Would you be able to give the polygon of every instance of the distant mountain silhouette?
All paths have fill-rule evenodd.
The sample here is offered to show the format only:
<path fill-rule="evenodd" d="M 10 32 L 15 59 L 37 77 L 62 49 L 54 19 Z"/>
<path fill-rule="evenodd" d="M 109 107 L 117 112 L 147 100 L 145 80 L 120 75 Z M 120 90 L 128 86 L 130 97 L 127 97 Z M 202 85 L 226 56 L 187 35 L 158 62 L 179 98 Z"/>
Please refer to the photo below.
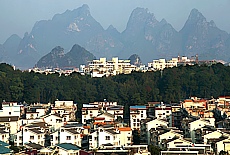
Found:
<path fill-rule="evenodd" d="M 82 64 L 86 64 L 89 61 L 93 61 L 91 60 L 95 59 L 95 56 L 86 50 L 82 47 L 76 44 L 75 44 L 69 52 L 65 54 L 64 52 L 64 48 L 63 48 L 59 46 L 55 47 L 52 51 L 43 57 L 37 62 L 36 66 L 40 68 L 59 68 L 70 67 L 74 67 L 78 66 Z"/>
<path fill-rule="evenodd" d="M 221 59 L 226 61 L 230 60 L 229 52 L 230 50 L 230 35 L 226 32 L 218 28 L 213 21 L 208 22 L 204 16 L 197 9 L 193 9 L 183 27 L 179 32 L 174 29 L 171 24 L 164 19 L 159 21 L 155 18 L 154 14 L 149 12 L 148 9 L 140 8 L 139 7 L 133 10 L 129 19 L 125 30 L 122 33 L 118 32 L 111 24 L 106 30 L 91 16 L 88 5 L 84 5 L 72 11 L 68 10 L 61 14 L 57 14 L 50 20 L 44 20 L 36 22 L 31 32 L 30 33 L 26 33 L 22 39 L 14 35 L 9 38 L 6 42 L 7 43 L 0 46 L 0 60 L 3 62 L 7 62 L 12 63 L 23 68 L 33 67 L 38 60 L 45 55 L 55 47 L 59 46 L 68 51 L 70 50 L 73 45 L 77 44 L 89 51 L 98 58 L 101 57 L 107 57 L 108 59 L 114 56 L 117 56 L 122 59 L 126 59 L 133 53 L 135 53 L 141 57 L 143 63 L 151 62 L 153 59 L 164 58 L 169 58 L 177 56 L 178 54 L 182 55 L 191 56 L 198 54 L 200 59 Z"/>

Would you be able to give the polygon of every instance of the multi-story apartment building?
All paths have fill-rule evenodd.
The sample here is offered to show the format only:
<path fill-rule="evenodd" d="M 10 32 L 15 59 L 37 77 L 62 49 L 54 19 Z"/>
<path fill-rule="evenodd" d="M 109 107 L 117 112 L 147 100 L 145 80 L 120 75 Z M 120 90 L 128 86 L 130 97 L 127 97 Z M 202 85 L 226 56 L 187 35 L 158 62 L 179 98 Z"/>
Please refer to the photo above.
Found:
<path fill-rule="evenodd" d="M 7 102 L 3 101 L 2 104 L 2 110 L 0 110 L 0 116 L 16 116 L 21 117 L 21 113 L 23 109 L 23 105 L 19 104 L 16 102 Z"/>
<path fill-rule="evenodd" d="M 172 58 L 172 59 L 167 61 L 166 59 L 153 60 L 151 63 L 148 63 L 148 67 L 153 69 L 154 70 L 163 70 L 164 68 L 168 68 L 177 67 L 178 58 Z"/>
<path fill-rule="evenodd" d="M 115 57 L 111 59 L 113 60 L 107 61 L 106 58 L 100 58 L 99 60 L 95 60 L 91 61 L 88 63 L 88 67 L 84 68 L 85 72 L 92 72 L 92 77 L 110 76 L 124 73 L 122 74 L 128 74 L 137 69 L 137 66 L 133 65 L 130 64 L 130 60 L 119 60 L 118 57 Z"/>
<path fill-rule="evenodd" d="M 155 117 L 159 119 L 164 119 L 165 120 L 169 119 L 169 115 L 170 117 L 172 113 L 172 107 L 167 105 L 165 105 L 162 103 L 156 107 L 155 108 Z"/>
<path fill-rule="evenodd" d="M 134 129 L 140 130 L 140 122 L 142 119 L 146 119 L 147 117 L 147 107 L 145 106 L 130 106 L 130 126 L 132 130 L 136 130 Z"/>

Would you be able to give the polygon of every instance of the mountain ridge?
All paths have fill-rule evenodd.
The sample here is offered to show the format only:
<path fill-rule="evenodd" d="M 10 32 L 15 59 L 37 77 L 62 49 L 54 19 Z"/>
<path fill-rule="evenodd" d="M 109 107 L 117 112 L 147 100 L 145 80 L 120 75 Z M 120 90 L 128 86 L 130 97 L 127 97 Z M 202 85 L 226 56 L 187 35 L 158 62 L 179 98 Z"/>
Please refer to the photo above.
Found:
<path fill-rule="evenodd" d="M 175 30 L 171 24 L 167 22 L 164 18 L 159 21 L 156 19 L 155 15 L 145 8 L 138 7 L 132 11 L 124 31 L 120 33 L 116 28 L 111 25 L 106 29 L 103 28 L 100 23 L 95 20 L 90 13 L 89 5 L 83 5 L 75 10 L 67 10 L 63 13 L 59 14 L 55 14 L 51 20 L 42 20 L 35 23 L 30 33 L 25 33 L 24 37 L 21 39 L 16 51 L 13 49 L 8 49 L 3 46 L 0 56 L 2 61 L 8 61 L 7 57 L 12 57 L 11 54 L 16 56 L 9 61 L 13 63 L 17 66 L 24 66 L 26 68 L 31 68 L 42 57 L 58 45 L 69 51 L 73 45 L 77 44 L 89 51 L 98 58 L 101 57 L 105 57 L 110 58 L 114 56 L 118 56 L 122 59 L 126 59 L 134 53 L 138 54 L 144 63 L 150 62 L 154 59 L 163 58 L 169 59 L 178 55 L 192 56 L 198 54 L 200 59 L 222 59 L 226 61 L 230 61 L 229 50 L 230 34 L 218 28 L 213 20 L 207 21 L 203 14 L 196 9 L 192 9 L 184 25 L 180 31 Z"/>

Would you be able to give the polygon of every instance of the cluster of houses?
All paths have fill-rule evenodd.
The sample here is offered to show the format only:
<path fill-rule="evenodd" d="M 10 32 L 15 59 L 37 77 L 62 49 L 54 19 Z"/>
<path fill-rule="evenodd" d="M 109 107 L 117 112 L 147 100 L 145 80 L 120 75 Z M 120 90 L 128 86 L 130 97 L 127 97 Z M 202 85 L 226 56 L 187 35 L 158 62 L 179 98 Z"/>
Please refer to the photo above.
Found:
<path fill-rule="evenodd" d="M 149 62 L 147 66 L 143 65 L 138 61 L 140 61 L 137 57 L 136 63 L 131 65 L 130 60 L 121 60 L 117 57 L 114 57 L 110 60 L 106 60 L 106 58 L 101 58 L 97 60 L 93 60 L 88 62 L 88 64 L 84 65 L 80 65 L 80 68 L 72 67 L 66 67 L 61 69 L 59 68 L 47 69 L 33 68 L 31 71 L 48 74 L 56 73 L 67 76 L 74 72 L 78 72 L 82 74 L 83 75 L 91 75 L 91 77 L 105 77 L 112 76 L 120 74 L 129 74 L 134 71 L 142 71 L 140 72 L 153 71 L 162 70 L 166 68 L 170 68 L 179 66 L 183 65 L 206 64 L 214 64 L 218 62 L 214 60 L 210 61 L 198 61 L 198 55 L 197 55 L 190 58 L 189 58 L 185 56 L 173 58 L 170 60 L 163 59 L 154 60 L 151 62 Z"/>
<path fill-rule="evenodd" d="M 190 98 L 177 103 L 166 104 L 159 102 L 150 102 L 146 105 L 138 105 L 130 106 L 128 109 L 116 102 L 110 102 L 106 101 L 83 104 L 81 108 L 72 101 L 56 101 L 52 104 L 30 104 L 10 102 L 2 102 L 2 110 L 0 110 L 0 154 L 10 155 L 15 153 L 10 148 L 10 144 L 19 148 L 19 154 L 27 154 L 52 155 L 56 154 L 73 155 L 102 154 L 118 154 L 149 155 L 148 146 L 152 145 L 161 149 L 161 155 L 178 154 L 202 155 L 205 154 L 217 154 L 230 151 L 230 120 L 228 117 L 230 114 L 229 105 L 230 107 L 230 97 L 223 96 L 216 99 L 203 99 L 195 97 Z M 135 142 L 136 138 L 140 142 Z M 81 118 L 77 117 L 79 113 Z"/>

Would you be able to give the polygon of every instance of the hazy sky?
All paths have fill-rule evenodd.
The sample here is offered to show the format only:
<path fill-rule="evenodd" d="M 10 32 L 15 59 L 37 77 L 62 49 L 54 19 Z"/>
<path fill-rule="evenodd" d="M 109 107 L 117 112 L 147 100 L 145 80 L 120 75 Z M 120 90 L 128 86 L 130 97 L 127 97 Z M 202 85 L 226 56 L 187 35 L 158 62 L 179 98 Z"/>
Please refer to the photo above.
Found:
<path fill-rule="evenodd" d="M 0 44 L 4 42 L 9 36 L 13 34 L 17 34 L 22 38 L 25 32 L 30 32 L 32 28 L 36 21 L 43 20 L 47 20 L 52 18 L 56 14 L 65 12 L 67 9 L 72 10 L 81 6 L 84 4 L 88 4 L 91 14 L 105 29 L 111 24 L 121 32 L 125 29 L 128 19 L 132 11 L 137 7 L 148 8 L 150 12 L 154 13 L 155 17 L 159 20 L 165 18 L 175 29 L 179 31 L 183 26 L 188 17 L 190 11 L 194 8 L 198 9 L 207 19 L 208 21 L 213 20 L 220 29 L 230 32 L 230 0 L 0 0 Z"/>

